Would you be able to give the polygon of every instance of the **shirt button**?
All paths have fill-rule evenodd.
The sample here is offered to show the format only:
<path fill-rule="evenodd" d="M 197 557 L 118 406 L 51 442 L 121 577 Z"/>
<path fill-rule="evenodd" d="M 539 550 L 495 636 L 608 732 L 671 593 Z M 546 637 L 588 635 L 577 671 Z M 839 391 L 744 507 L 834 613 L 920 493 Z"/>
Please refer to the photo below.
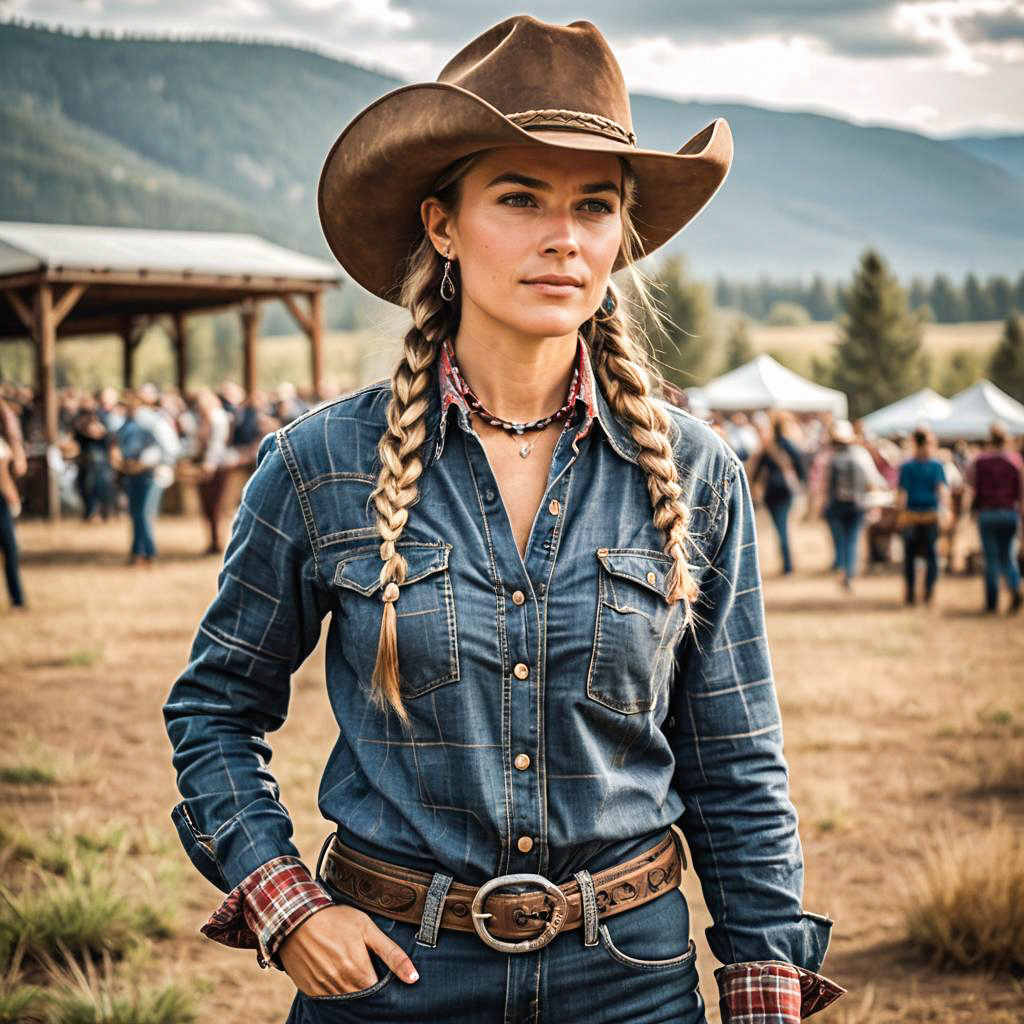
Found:
<path fill-rule="evenodd" d="M 515 604 L 519 605 L 523 604 L 525 600 L 525 596 L 522 591 L 516 590 L 512 595 L 512 599 Z"/>
<path fill-rule="evenodd" d="M 558 515 L 560 510 L 560 503 L 556 498 L 550 501 L 548 508 L 549 513 L 554 516 Z"/>
<path fill-rule="evenodd" d="M 647 573 L 646 577 L 647 581 L 651 584 L 655 584 L 657 578 L 655 573 L 652 571 Z"/>
<path fill-rule="evenodd" d="M 514 760 L 514 764 L 517 769 L 521 771 L 527 769 L 530 764 L 530 756 L 524 753 L 519 753 Z"/>
<path fill-rule="evenodd" d="M 521 836 L 517 842 L 517 847 L 520 852 L 527 853 L 532 849 L 533 841 L 529 836 Z"/>
<path fill-rule="evenodd" d="M 488 502 L 495 500 L 495 490 L 488 488 L 485 492 L 485 498 Z"/>
<path fill-rule="evenodd" d="M 523 663 L 517 663 L 513 670 L 516 677 L 520 679 L 524 679 L 528 677 L 529 673 L 529 669 L 527 665 Z"/>

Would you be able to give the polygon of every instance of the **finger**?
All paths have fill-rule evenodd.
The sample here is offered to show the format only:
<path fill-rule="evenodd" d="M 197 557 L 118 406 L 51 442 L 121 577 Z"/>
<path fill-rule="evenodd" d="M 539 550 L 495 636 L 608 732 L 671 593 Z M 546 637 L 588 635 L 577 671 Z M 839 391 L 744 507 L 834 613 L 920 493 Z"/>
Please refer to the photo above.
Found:
<path fill-rule="evenodd" d="M 393 973 L 407 983 L 415 982 L 419 975 L 411 960 L 401 947 L 388 936 L 373 922 L 368 920 L 364 937 L 368 948 L 373 949 L 381 958 Z"/>

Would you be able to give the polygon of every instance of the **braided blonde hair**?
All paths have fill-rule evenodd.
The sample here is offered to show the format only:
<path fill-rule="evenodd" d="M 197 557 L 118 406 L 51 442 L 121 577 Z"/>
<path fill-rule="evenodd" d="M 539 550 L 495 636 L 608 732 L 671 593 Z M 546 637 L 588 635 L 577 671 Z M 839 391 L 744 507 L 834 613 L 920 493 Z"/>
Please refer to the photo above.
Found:
<path fill-rule="evenodd" d="M 380 468 L 376 487 L 371 495 L 377 511 L 384 604 L 371 689 L 372 697 L 381 709 L 390 705 L 405 725 L 409 720 L 400 693 L 395 607 L 408 565 L 396 546 L 418 497 L 418 481 L 424 469 L 419 453 L 426 441 L 426 416 L 441 342 L 456 333 L 460 317 L 461 288 L 450 304 L 440 299 L 441 265 L 430 237 L 424 231 L 407 260 L 400 301 L 410 312 L 413 324 L 405 335 L 403 352 L 391 375 L 392 395 L 386 410 L 387 425 L 377 446 Z M 647 340 L 642 322 L 629 306 L 641 307 L 659 325 L 664 319 L 651 298 L 648 280 L 634 264 L 643 248 L 630 216 L 636 201 L 635 179 L 627 161 L 622 159 L 625 185 L 622 204 L 624 270 L 630 277 L 632 295 L 628 296 L 610 279 L 608 289 L 613 305 L 609 312 L 602 308 L 580 328 L 599 384 L 616 416 L 626 424 L 639 447 L 638 461 L 646 476 L 655 525 L 666 538 L 664 550 L 674 560 L 669 579 L 669 602 L 684 601 L 684 626 L 692 626 L 698 590 L 687 556 L 691 541 L 688 528 L 689 510 L 681 498 L 682 489 L 669 437 L 670 416 L 654 399 L 665 383 L 639 338 Z M 461 179 L 482 154 L 477 152 L 457 160 L 438 181 L 431 192 L 453 216 L 459 208 Z"/>

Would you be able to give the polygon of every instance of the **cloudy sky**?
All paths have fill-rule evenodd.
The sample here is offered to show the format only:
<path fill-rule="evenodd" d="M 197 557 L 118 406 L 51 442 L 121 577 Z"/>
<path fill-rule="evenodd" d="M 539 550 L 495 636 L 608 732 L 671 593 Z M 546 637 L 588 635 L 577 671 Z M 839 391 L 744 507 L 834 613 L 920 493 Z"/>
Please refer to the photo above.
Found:
<path fill-rule="evenodd" d="M 67 27 L 179 33 L 212 33 L 297 41 L 392 72 L 405 80 L 433 80 L 448 58 L 480 31 L 510 15 L 527 12 L 543 20 L 564 23 L 583 18 L 594 22 L 610 41 L 632 90 L 687 99 L 744 101 L 770 107 L 840 114 L 851 121 L 906 127 L 928 134 L 1024 132 L 1024 0 L 631 0 L 593 0 L 585 4 L 537 0 L 528 5 L 488 0 L 23 0 L 0 0 L 0 15 Z"/>

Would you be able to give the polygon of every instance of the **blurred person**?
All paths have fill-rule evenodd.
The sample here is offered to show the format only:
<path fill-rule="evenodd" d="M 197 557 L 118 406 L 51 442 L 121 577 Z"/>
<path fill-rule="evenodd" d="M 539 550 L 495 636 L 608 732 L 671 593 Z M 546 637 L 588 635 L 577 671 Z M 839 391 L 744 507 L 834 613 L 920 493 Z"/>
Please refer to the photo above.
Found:
<path fill-rule="evenodd" d="M 790 437 L 794 421 L 791 414 L 783 410 L 772 410 L 770 417 L 770 429 L 765 432 L 760 449 L 754 457 L 750 474 L 751 484 L 760 484 L 761 497 L 769 511 L 777 534 L 782 562 L 782 575 L 789 575 L 794 571 L 790 544 L 788 522 L 793 501 L 807 480 L 806 457 Z"/>
<path fill-rule="evenodd" d="M 950 448 L 938 447 L 935 454 L 936 458 L 943 466 L 949 491 L 949 514 L 939 527 L 939 536 L 937 548 L 940 558 L 944 555 L 944 572 L 953 573 L 955 566 L 958 529 L 965 505 L 966 486 L 959 462 Z"/>
<path fill-rule="evenodd" d="M 1018 560 L 1022 502 L 1022 477 L 1024 473 L 1024 459 L 1010 448 L 1010 439 L 1005 425 L 998 421 L 990 427 L 989 448 L 980 452 L 966 465 L 965 476 L 970 510 L 976 518 L 984 559 L 984 596 L 986 613 L 997 612 L 1000 577 L 1005 578 L 1011 597 L 1010 612 L 1018 612 L 1022 603 L 1021 576 Z"/>
<path fill-rule="evenodd" d="M 753 426 L 746 415 L 741 412 L 735 412 L 730 416 L 726 425 L 726 436 L 732 448 L 743 462 L 749 466 L 750 459 L 761 449 L 761 438 L 757 428 Z"/>
<path fill-rule="evenodd" d="M 139 403 L 134 414 L 137 423 L 151 433 L 159 448 L 159 458 L 153 469 L 153 485 L 147 492 L 148 505 L 145 512 L 145 518 L 150 523 L 154 523 L 158 515 L 164 492 L 174 482 L 175 476 L 174 468 L 182 453 L 181 439 L 175 417 L 164 408 L 163 397 L 154 383 L 146 382 L 138 388 Z"/>
<path fill-rule="evenodd" d="M 215 392 L 204 388 L 197 396 L 196 406 L 198 414 L 195 457 L 200 469 L 197 485 L 202 510 L 208 525 L 210 541 L 205 554 L 218 553 L 223 550 L 220 528 L 225 492 L 233 470 L 238 463 L 238 452 L 229 445 L 232 429 L 232 418 Z"/>
<path fill-rule="evenodd" d="M 19 555 L 15 523 L 21 512 L 21 501 L 15 478 L 25 474 L 27 465 L 20 437 L 20 425 L 14 411 L 0 398 L 0 548 L 3 554 L 6 585 L 12 610 L 27 608 L 20 572 Z"/>
<path fill-rule="evenodd" d="M 114 472 L 110 460 L 110 431 L 104 410 L 96 398 L 90 393 L 84 393 L 77 412 L 72 419 L 72 431 L 79 450 L 77 459 L 78 469 L 78 485 L 82 500 L 82 519 L 91 523 L 107 520 L 115 509 Z"/>
<path fill-rule="evenodd" d="M 852 582 L 857 570 L 860 532 L 871 503 L 871 493 L 888 488 L 885 479 L 878 471 L 869 453 L 859 442 L 852 425 L 848 420 L 838 420 L 833 424 L 831 434 L 832 450 L 826 473 L 824 515 L 830 526 L 835 550 L 834 568 L 838 568 L 840 584 L 848 591 L 852 589 Z"/>
<path fill-rule="evenodd" d="M 904 554 L 905 605 L 916 604 L 916 558 L 922 557 L 926 564 L 923 597 L 925 604 L 931 603 L 938 574 L 937 542 L 940 525 L 949 514 L 949 489 L 943 463 L 934 457 L 934 435 L 928 427 L 920 426 L 913 431 L 914 453 L 900 466 L 896 507 L 898 511 Z"/>
<path fill-rule="evenodd" d="M 274 414 L 283 424 L 287 424 L 309 410 L 309 405 L 299 397 L 294 384 L 288 381 L 282 381 L 277 388 L 277 399 L 274 409 Z"/>

